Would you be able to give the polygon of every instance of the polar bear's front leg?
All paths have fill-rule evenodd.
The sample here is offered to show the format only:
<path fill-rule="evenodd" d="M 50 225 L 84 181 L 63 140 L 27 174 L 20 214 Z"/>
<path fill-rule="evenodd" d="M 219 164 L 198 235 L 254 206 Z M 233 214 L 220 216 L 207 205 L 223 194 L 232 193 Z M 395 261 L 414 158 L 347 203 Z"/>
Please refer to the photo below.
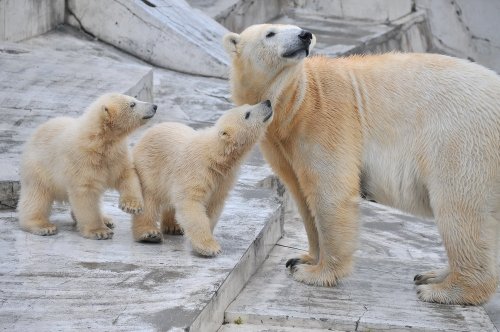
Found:
<path fill-rule="evenodd" d="M 305 198 L 300 188 L 297 176 L 290 164 L 276 145 L 271 141 L 267 140 L 263 140 L 260 145 L 260 146 L 265 158 L 269 163 L 274 171 L 290 192 L 297 206 L 299 213 L 302 218 L 308 239 L 309 248 L 308 253 L 304 254 L 299 257 L 292 258 L 287 261 L 286 267 L 292 267 L 298 264 L 316 264 L 319 256 L 319 245 L 318 234 L 314 219 L 308 206 Z"/>
<path fill-rule="evenodd" d="M 105 225 L 100 208 L 101 193 L 94 190 L 89 190 L 82 188 L 76 188 L 69 191 L 68 195 L 70 204 L 75 218 L 77 221 L 77 226 L 82 235 L 87 238 L 102 240 L 103 239 L 111 239 L 113 235 L 113 231 Z"/>
<path fill-rule="evenodd" d="M 117 189 L 120 194 L 120 198 L 119 207 L 125 212 L 132 214 L 138 214 L 143 212 L 144 204 L 140 182 L 136 170 L 131 165 L 124 169 L 119 178 L 117 182 Z"/>
<path fill-rule="evenodd" d="M 194 250 L 201 255 L 206 256 L 215 256 L 221 252 L 220 246 L 213 236 L 211 229 L 210 220 L 207 215 L 205 206 L 201 202 L 190 200 L 185 200 L 176 205 L 176 219 L 184 231 L 185 236 L 190 240 Z"/>

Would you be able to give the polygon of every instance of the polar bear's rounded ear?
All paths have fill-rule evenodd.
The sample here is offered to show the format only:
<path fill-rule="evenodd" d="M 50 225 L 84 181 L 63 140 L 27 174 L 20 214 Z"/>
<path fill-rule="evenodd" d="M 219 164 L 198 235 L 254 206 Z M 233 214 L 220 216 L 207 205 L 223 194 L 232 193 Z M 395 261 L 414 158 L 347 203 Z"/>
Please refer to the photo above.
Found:
<path fill-rule="evenodd" d="M 236 33 L 227 33 L 223 38 L 223 44 L 226 51 L 229 55 L 234 56 L 238 53 L 238 45 L 241 39 L 240 35 Z"/>

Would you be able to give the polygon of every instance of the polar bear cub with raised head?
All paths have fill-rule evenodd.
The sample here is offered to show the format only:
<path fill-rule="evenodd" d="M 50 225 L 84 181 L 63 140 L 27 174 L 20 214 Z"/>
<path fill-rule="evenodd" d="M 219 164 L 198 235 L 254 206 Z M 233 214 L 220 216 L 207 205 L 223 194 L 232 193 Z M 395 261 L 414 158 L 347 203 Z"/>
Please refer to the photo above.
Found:
<path fill-rule="evenodd" d="M 294 197 L 304 222 L 309 242 L 309 253 L 287 261 L 295 279 L 308 284 L 331 286 L 351 272 L 358 233 L 358 203 L 360 191 L 378 202 L 415 214 L 435 218 L 449 258 L 448 268 L 420 273 L 415 278 L 419 298 L 426 301 L 461 304 L 478 304 L 488 299 L 497 289 L 499 270 L 497 265 L 500 227 L 500 76 L 477 64 L 443 55 L 394 53 L 336 58 L 321 56 L 308 57 L 315 43 L 315 35 L 297 26 L 265 24 L 249 27 L 240 34 L 230 33 L 224 37 L 224 47 L 232 59 L 231 78 L 233 100 L 237 105 L 250 104 L 263 99 L 270 99 L 274 107 L 274 118 L 261 144 L 263 154 Z"/>
<path fill-rule="evenodd" d="M 121 94 L 114 93 L 104 95 L 95 101 L 80 118 L 61 117 L 55 118 L 41 125 L 27 142 L 22 156 L 21 167 L 21 190 L 18 208 L 20 225 L 26 231 L 40 235 L 54 235 L 57 230 L 56 226 L 48 220 L 53 201 L 69 201 L 78 229 L 84 237 L 96 239 L 108 239 L 112 237 L 112 220 L 101 213 L 100 204 L 101 196 L 107 188 L 116 188 L 120 194 L 120 208 L 129 214 L 142 212 L 143 202 L 139 180 L 132 162 L 126 139 L 131 132 L 147 122 L 155 113 L 158 106 Z"/>
<path fill-rule="evenodd" d="M 133 234 L 136 241 L 153 242 L 162 242 L 162 233 L 178 233 L 181 229 L 191 242 L 193 249 L 198 253 L 205 256 L 214 256 L 221 251 L 220 245 L 214 238 L 212 233 L 224 205 L 224 201 L 233 185 L 240 165 L 247 154 L 264 133 L 273 116 L 270 102 L 266 101 L 256 105 L 244 105 L 226 112 L 213 127 L 202 129 L 197 131 L 181 123 L 162 123 L 149 129 L 133 150 L 134 161 L 141 183 L 145 205 L 143 214 L 133 216 Z M 157 226 L 161 215 L 161 229 Z"/>

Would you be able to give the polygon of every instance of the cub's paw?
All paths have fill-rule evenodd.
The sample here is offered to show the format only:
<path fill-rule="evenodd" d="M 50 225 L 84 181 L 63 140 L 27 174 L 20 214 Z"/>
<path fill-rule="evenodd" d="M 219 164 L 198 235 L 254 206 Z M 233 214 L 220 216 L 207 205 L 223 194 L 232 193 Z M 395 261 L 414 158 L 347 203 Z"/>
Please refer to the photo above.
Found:
<path fill-rule="evenodd" d="M 100 228 L 92 230 L 85 230 L 81 232 L 84 237 L 86 238 L 100 240 L 111 239 L 113 236 L 113 231 L 107 227 L 103 227 L 105 228 Z"/>
<path fill-rule="evenodd" d="M 36 235 L 45 236 L 55 235 L 57 233 L 57 229 L 56 225 L 53 224 L 48 222 L 38 224 L 22 228 L 29 232 Z"/>
<path fill-rule="evenodd" d="M 136 241 L 141 242 L 155 243 L 159 243 L 163 241 L 163 237 L 162 233 L 159 230 L 154 229 L 143 232 L 137 236 Z"/>
<path fill-rule="evenodd" d="M 212 257 L 217 255 L 221 253 L 221 248 L 217 241 L 212 238 L 201 241 L 191 241 L 192 245 L 194 251 L 203 256 Z"/>
<path fill-rule="evenodd" d="M 183 229 L 177 224 L 175 223 L 173 224 L 167 224 L 169 225 L 162 224 L 162 231 L 164 234 L 175 235 L 183 235 L 184 233 Z"/>
<path fill-rule="evenodd" d="M 138 214 L 142 213 L 143 209 L 143 200 L 138 198 L 121 198 L 120 201 L 119 205 L 120 209 L 127 213 L 132 214 Z"/>
<path fill-rule="evenodd" d="M 103 222 L 108 228 L 113 229 L 115 226 L 113 221 L 111 217 L 107 216 L 103 216 L 102 218 Z"/>

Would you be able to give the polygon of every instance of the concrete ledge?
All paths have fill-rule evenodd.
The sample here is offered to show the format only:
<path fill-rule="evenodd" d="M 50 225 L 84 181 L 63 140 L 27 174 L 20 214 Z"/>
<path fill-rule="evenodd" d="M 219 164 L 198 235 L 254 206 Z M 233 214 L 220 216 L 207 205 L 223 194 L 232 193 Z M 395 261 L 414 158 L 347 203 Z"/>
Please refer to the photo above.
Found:
<path fill-rule="evenodd" d="M 166 0 L 144 1 L 120 0 L 108 0 L 104 7 L 101 0 L 68 0 L 67 5 L 69 23 L 104 41 L 113 45 L 150 63 L 165 68 L 197 75 L 227 78 L 229 60 L 221 45 L 221 40 L 227 30 L 212 19 L 201 12 L 193 9 L 183 0 L 170 1 Z"/>

